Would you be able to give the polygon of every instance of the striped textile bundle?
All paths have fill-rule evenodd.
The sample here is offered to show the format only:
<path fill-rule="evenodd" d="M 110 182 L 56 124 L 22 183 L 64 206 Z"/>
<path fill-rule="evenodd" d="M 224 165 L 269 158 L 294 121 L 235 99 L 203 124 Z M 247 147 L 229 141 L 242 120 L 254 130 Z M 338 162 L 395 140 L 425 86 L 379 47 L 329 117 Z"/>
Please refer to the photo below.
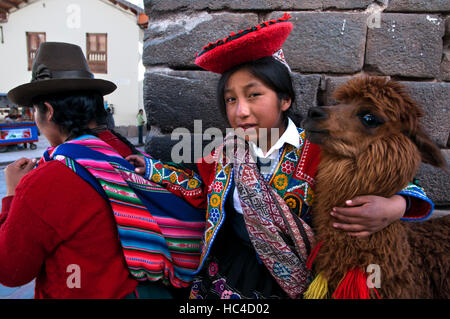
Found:
<path fill-rule="evenodd" d="M 86 135 L 46 151 L 41 161 L 58 160 L 71 169 L 90 184 L 110 203 L 116 222 L 124 256 L 131 274 L 137 279 L 154 281 L 161 280 L 166 284 L 170 283 L 175 287 L 187 287 L 198 270 L 201 250 L 201 244 L 205 223 L 205 211 L 195 208 L 162 187 L 134 173 L 134 166 L 129 163 L 107 144 L 94 136 Z"/>

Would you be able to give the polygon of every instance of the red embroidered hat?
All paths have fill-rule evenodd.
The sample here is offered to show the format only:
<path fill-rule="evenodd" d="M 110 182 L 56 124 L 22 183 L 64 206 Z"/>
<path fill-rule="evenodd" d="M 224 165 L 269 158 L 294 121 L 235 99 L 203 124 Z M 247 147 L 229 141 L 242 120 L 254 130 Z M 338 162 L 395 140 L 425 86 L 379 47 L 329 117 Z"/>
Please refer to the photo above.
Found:
<path fill-rule="evenodd" d="M 246 62 L 273 55 L 280 50 L 291 31 L 293 27 L 292 23 L 287 21 L 292 17 L 286 12 L 281 19 L 266 21 L 254 27 L 239 31 L 237 34 L 233 32 L 228 37 L 209 44 L 202 49 L 196 56 L 195 63 L 204 69 L 221 74 L 232 67 Z"/>

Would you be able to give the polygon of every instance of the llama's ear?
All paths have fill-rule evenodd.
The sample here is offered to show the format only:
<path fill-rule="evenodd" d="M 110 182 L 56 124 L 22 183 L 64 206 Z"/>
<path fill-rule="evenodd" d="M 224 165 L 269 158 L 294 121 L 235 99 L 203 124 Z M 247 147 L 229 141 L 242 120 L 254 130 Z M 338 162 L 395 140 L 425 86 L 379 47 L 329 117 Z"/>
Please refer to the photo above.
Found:
<path fill-rule="evenodd" d="M 439 148 L 429 137 L 423 130 L 420 126 L 416 129 L 416 134 L 411 134 L 410 137 L 415 144 L 418 148 L 421 154 L 422 162 L 438 167 L 442 169 L 448 173 L 446 161 L 442 153 Z"/>

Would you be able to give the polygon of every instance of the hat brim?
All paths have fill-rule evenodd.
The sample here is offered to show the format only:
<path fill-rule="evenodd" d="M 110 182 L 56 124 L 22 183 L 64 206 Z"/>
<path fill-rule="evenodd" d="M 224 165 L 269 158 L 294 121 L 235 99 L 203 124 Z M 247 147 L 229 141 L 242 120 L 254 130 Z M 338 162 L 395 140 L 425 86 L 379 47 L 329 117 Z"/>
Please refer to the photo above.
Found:
<path fill-rule="evenodd" d="M 240 64 L 272 55 L 280 49 L 292 30 L 293 26 L 291 22 L 280 22 L 244 35 L 220 45 L 208 51 L 203 53 L 196 58 L 195 63 L 202 68 L 212 72 L 222 74 L 227 70 L 235 66 Z"/>
<path fill-rule="evenodd" d="M 35 97 L 44 95 L 69 92 L 82 91 L 96 91 L 103 95 L 111 94 L 117 87 L 113 82 L 101 79 L 92 79 L 82 78 L 76 79 L 72 78 L 70 79 L 50 79 L 27 83 L 19 86 L 9 91 L 7 95 L 9 100 L 14 103 L 21 106 L 32 106 L 32 101 Z"/>

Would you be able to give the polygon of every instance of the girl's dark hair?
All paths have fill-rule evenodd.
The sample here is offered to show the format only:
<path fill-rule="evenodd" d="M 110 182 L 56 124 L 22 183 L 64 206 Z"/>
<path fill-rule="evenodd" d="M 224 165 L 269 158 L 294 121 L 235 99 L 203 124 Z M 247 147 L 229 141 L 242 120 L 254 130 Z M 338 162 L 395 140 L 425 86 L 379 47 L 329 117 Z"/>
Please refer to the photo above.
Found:
<path fill-rule="evenodd" d="M 60 93 L 37 97 L 31 102 L 38 108 L 40 112 L 44 114 L 48 111 L 45 102 L 51 104 L 54 110 L 52 121 L 60 127 L 63 132 L 69 134 L 69 138 L 74 138 L 84 134 L 92 134 L 92 131 L 88 128 L 88 124 L 94 120 L 99 124 L 106 123 L 106 111 L 104 108 L 103 96 L 97 92 L 85 91 L 87 92 L 80 92 Z"/>
<path fill-rule="evenodd" d="M 286 111 L 284 115 L 291 110 L 295 102 L 295 93 L 290 73 L 285 65 L 272 57 L 266 57 L 241 64 L 230 69 L 223 73 L 218 83 L 217 90 L 217 97 L 220 110 L 223 115 L 227 120 L 225 99 L 224 97 L 225 87 L 230 77 L 236 72 L 243 69 L 248 70 L 252 75 L 256 77 L 276 92 L 279 100 L 290 98 L 291 100 L 291 107 Z"/>

